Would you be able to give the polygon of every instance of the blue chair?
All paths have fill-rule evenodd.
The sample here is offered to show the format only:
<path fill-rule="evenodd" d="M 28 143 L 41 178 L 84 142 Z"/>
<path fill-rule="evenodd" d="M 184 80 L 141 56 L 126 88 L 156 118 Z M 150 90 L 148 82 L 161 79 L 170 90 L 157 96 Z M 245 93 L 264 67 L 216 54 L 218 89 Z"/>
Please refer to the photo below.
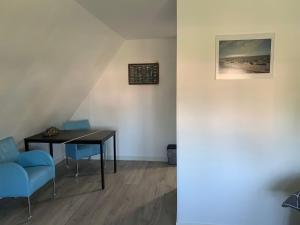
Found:
<path fill-rule="evenodd" d="M 76 161 L 76 172 L 75 176 L 79 176 L 79 171 L 78 160 L 80 160 L 84 158 L 89 158 L 89 160 L 92 156 L 100 154 L 100 149 L 99 145 L 91 144 L 66 144 L 65 147 L 66 157 L 66 161 L 68 165 L 68 158 L 71 158 Z M 66 130 L 87 130 L 92 129 L 88 120 L 74 120 L 72 121 L 68 121 L 63 124 L 63 129 Z"/>
<path fill-rule="evenodd" d="M 12 136 L 4 139 L 0 140 L 0 198 L 13 197 L 27 197 L 28 203 L 28 211 L 29 215 L 28 219 L 31 219 L 31 209 L 30 196 L 49 181 L 52 180 L 53 182 L 53 194 L 55 197 L 55 166 L 54 162 L 52 158 L 49 154 L 45 152 L 40 150 L 36 150 L 27 152 L 19 153 L 15 142 Z"/>

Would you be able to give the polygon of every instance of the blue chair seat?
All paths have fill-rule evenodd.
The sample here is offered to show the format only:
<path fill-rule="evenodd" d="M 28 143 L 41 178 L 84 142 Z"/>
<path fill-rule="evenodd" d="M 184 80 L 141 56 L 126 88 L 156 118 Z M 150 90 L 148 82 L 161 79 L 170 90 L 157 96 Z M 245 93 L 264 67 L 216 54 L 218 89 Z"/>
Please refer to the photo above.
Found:
<path fill-rule="evenodd" d="M 26 152 L 19 153 L 16 143 L 12 137 L 10 137 L 0 140 L 0 197 L 28 197 L 28 204 L 29 220 L 31 217 L 30 196 L 37 190 L 49 181 L 53 180 L 53 193 L 55 196 L 55 165 L 53 160 L 51 156 L 47 153 L 41 150 L 37 150 Z"/>
<path fill-rule="evenodd" d="M 100 154 L 103 150 L 102 148 L 101 150 L 99 145 L 87 144 L 70 144 L 66 143 L 65 148 L 67 162 L 69 157 L 76 161 L 76 172 L 75 176 L 78 176 L 79 172 L 78 165 L 78 160 Z M 87 130 L 92 129 L 88 120 L 76 120 L 74 121 L 68 121 L 63 124 L 64 131 L 65 130 Z"/>
<path fill-rule="evenodd" d="M 92 156 L 100 154 L 100 150 L 99 145 L 85 144 L 79 144 L 76 146 L 71 146 L 74 144 L 70 144 L 69 144 L 67 149 L 66 147 L 66 155 L 69 157 L 73 158 L 74 160 L 78 160 Z M 75 148 L 72 148 L 73 147 Z"/>
<path fill-rule="evenodd" d="M 24 168 L 28 175 L 29 181 L 30 191 L 30 195 L 36 191 L 37 189 L 45 184 L 49 181 L 49 177 L 51 177 L 53 172 L 52 173 L 52 168 L 48 166 L 34 166 L 32 167 L 24 167 Z"/>

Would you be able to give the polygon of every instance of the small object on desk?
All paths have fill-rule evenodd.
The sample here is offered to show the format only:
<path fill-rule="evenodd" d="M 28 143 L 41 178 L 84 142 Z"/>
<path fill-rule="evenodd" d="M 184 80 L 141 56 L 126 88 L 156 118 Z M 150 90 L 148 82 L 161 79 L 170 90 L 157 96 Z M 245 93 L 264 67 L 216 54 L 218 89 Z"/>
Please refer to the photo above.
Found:
<path fill-rule="evenodd" d="M 58 129 L 55 127 L 51 127 L 47 129 L 43 134 L 44 137 L 50 137 L 55 136 L 59 134 L 59 129 Z"/>
<path fill-rule="evenodd" d="M 291 195 L 283 202 L 282 207 L 289 207 L 297 210 L 300 211 L 300 191 L 297 192 Z"/>

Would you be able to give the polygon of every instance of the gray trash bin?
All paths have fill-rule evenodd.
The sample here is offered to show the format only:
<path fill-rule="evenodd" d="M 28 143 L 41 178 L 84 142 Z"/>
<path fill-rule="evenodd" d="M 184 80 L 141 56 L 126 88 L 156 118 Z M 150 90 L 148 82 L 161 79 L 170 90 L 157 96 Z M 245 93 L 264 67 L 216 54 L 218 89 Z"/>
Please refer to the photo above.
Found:
<path fill-rule="evenodd" d="M 170 144 L 167 146 L 167 150 L 168 164 L 171 165 L 176 165 L 177 163 L 177 148 L 176 144 Z"/>

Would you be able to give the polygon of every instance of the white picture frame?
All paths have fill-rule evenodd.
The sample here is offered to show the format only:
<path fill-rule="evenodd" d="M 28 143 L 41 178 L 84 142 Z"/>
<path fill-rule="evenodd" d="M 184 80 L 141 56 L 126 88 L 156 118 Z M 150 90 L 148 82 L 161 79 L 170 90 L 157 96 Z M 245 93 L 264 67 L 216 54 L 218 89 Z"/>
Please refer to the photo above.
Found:
<path fill-rule="evenodd" d="M 275 33 L 267 33 L 263 34 L 253 34 L 231 35 L 216 35 L 216 60 L 215 64 L 216 74 L 216 79 L 269 79 L 273 77 L 274 51 Z"/>

